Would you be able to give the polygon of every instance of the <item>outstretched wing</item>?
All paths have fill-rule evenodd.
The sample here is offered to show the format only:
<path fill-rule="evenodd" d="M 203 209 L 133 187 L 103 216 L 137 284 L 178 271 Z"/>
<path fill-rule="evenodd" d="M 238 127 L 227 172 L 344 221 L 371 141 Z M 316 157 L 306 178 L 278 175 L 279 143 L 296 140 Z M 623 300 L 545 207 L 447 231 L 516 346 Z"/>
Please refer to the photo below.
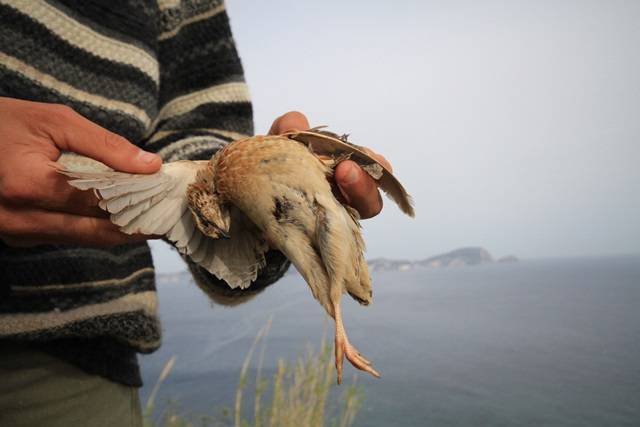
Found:
<path fill-rule="evenodd" d="M 320 127 L 305 131 L 292 131 L 284 133 L 283 135 L 305 144 L 315 153 L 329 155 L 337 157 L 349 154 L 350 159 L 355 161 L 361 165 L 377 182 L 382 190 L 399 206 L 404 213 L 412 217 L 416 216 L 415 215 L 412 198 L 391 171 L 368 154 L 362 147 L 347 141 L 346 135 L 342 137 L 327 131 L 321 131 Z"/>
<path fill-rule="evenodd" d="M 93 190 L 99 200 L 99 207 L 109 213 L 112 222 L 120 227 L 121 231 L 127 234 L 139 233 L 153 235 L 166 235 L 181 250 L 186 252 L 190 242 L 196 243 L 194 233 L 195 225 L 185 196 L 188 185 L 196 179 L 198 170 L 206 166 L 206 162 L 197 162 L 179 161 L 164 164 L 159 172 L 152 174 L 130 174 L 111 170 L 95 171 L 76 169 L 71 166 L 60 166 L 59 172 L 73 179 L 69 180 L 69 184 L 81 190 Z"/>
<path fill-rule="evenodd" d="M 229 284 L 231 288 L 246 288 L 256 279 L 259 268 L 264 264 L 264 253 L 268 249 L 267 245 L 256 237 L 240 211 L 233 209 L 231 215 L 232 239 L 216 240 L 202 233 L 189 207 L 187 193 L 188 185 L 195 182 L 199 171 L 207 167 L 208 161 L 178 161 L 163 164 L 159 172 L 152 174 L 132 174 L 114 171 L 104 167 L 87 166 L 72 162 L 66 162 L 57 165 L 58 171 L 71 178 L 69 184 L 81 190 L 93 190 L 99 200 L 99 207 L 109 213 L 111 221 L 118 226 L 122 232 L 129 234 L 136 233 L 165 236 L 182 253 L 190 257 L 193 261 Z"/>

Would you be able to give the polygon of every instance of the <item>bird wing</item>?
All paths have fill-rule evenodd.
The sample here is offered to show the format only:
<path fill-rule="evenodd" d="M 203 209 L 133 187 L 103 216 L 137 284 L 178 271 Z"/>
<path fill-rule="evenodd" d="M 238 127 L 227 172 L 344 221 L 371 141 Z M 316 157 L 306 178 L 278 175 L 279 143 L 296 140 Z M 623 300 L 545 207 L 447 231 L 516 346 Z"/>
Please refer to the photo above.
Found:
<path fill-rule="evenodd" d="M 57 171 L 71 178 L 69 184 L 81 190 L 93 190 L 99 200 L 99 207 L 109 213 L 111 221 L 127 234 L 137 233 L 164 236 L 175 245 L 179 252 L 188 256 L 197 264 L 224 281 L 232 288 L 246 288 L 256 279 L 258 271 L 265 263 L 264 254 L 269 247 L 254 233 L 241 211 L 232 208 L 231 216 L 233 239 L 214 239 L 201 232 L 189 207 L 187 192 L 188 185 L 195 182 L 198 172 L 207 166 L 208 161 L 177 161 L 163 164 L 160 170 L 153 174 L 132 174 L 114 171 L 103 166 L 83 165 L 77 162 L 65 162 L 56 165 Z"/>
<path fill-rule="evenodd" d="M 319 130 L 321 126 L 307 131 L 299 131 L 295 130 L 284 133 L 283 135 L 302 143 L 306 145 L 315 153 L 339 157 L 345 154 L 349 154 L 350 159 L 355 161 L 359 164 L 375 179 L 379 186 L 401 209 L 406 214 L 412 217 L 415 216 L 412 199 L 403 186 L 390 170 L 367 153 L 364 148 L 348 141 L 346 135 L 341 137 L 331 132 Z"/>

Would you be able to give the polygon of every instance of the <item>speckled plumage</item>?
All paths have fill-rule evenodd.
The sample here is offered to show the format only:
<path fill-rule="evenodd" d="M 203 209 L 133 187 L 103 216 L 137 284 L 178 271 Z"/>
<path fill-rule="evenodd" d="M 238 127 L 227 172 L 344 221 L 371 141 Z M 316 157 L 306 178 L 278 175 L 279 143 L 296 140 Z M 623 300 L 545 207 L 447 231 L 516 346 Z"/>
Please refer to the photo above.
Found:
<path fill-rule="evenodd" d="M 314 296 L 336 322 L 336 361 L 339 383 L 341 379 L 343 354 L 356 368 L 379 375 L 349 342 L 342 323 L 340 300 L 345 291 L 363 305 L 368 305 L 372 299 L 371 282 L 364 254 L 364 245 L 356 211 L 342 204 L 334 197 L 329 179 L 333 173 L 332 162 L 318 157 L 325 138 L 335 149 L 323 150 L 334 157 L 344 158 L 345 154 L 355 154 L 355 160 L 366 166 L 377 162 L 357 148 L 326 134 L 305 131 L 302 137 L 296 132 L 275 136 L 257 136 L 236 141 L 224 147 L 208 162 L 176 162 L 163 165 L 162 170 L 154 175 L 134 175 L 116 172 L 85 172 L 63 169 L 62 172 L 74 178 L 70 183 L 80 189 L 94 189 L 102 199 L 100 206 L 112 213 L 112 219 L 123 231 L 165 235 L 181 251 L 232 287 L 248 288 L 265 260 L 264 255 L 269 248 L 279 249 L 293 263 L 308 284 Z M 414 214 L 407 194 L 391 173 L 381 167 L 372 169 L 380 180 L 386 179 L 384 187 L 406 212 Z"/>

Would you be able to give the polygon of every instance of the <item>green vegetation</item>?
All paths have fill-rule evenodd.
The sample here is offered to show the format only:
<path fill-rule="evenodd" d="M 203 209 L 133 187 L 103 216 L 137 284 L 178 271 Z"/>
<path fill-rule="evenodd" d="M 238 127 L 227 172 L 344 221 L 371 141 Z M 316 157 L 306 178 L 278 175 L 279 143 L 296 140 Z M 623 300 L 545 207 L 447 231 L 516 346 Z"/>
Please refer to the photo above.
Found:
<path fill-rule="evenodd" d="M 262 370 L 265 347 L 265 339 L 271 324 L 270 320 L 258 333 L 245 359 L 241 371 L 233 409 L 224 409 L 217 415 L 210 415 L 199 417 L 181 415 L 177 404 L 170 402 L 161 414 L 154 414 L 154 403 L 156 394 L 165 378 L 169 375 L 175 361 L 175 356 L 167 362 L 148 400 L 144 411 L 145 427 L 194 427 L 198 426 L 221 427 L 323 427 L 327 426 L 340 427 L 347 427 L 352 425 L 362 402 L 362 391 L 355 383 L 355 376 L 351 385 L 342 385 L 343 391 L 337 403 L 330 399 L 332 395 L 337 396 L 335 370 L 331 348 L 323 337 L 318 351 L 309 347 L 306 354 L 299 356 L 294 364 L 288 364 L 280 359 L 275 375 L 271 379 L 263 377 Z M 256 349 L 262 342 L 254 383 L 249 377 L 249 367 Z M 250 385 L 254 387 L 248 398 L 247 390 Z"/>

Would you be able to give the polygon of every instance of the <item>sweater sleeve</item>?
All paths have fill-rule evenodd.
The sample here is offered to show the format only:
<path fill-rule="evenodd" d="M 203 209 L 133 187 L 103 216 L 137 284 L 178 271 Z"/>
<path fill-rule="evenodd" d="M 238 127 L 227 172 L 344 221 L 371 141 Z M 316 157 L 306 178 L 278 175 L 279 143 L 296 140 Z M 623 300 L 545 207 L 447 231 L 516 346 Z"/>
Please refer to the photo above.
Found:
<path fill-rule="evenodd" d="M 230 30 L 229 21 L 223 1 L 205 2 L 182 2 L 164 7 L 160 5 L 158 27 L 158 57 L 160 68 L 160 83 L 158 113 L 146 142 L 146 149 L 157 152 L 165 162 L 184 159 L 197 160 L 207 160 L 225 144 L 253 134 L 252 109 L 240 59 Z M 267 264 L 259 274 L 255 282 L 246 291 L 232 290 L 224 283 L 185 257 L 197 285 L 215 301 L 227 305 L 234 305 L 248 299 L 282 277 L 289 266 L 289 261 L 278 251 L 270 251 L 267 255 Z"/>
<path fill-rule="evenodd" d="M 240 59 L 237 53 L 230 29 L 228 17 L 222 2 L 211 1 L 207 2 L 180 2 L 174 7 L 161 8 L 159 17 L 157 51 L 160 74 L 158 113 L 152 124 L 152 132 L 148 137 L 146 148 L 158 152 L 165 162 L 184 159 L 207 160 L 224 144 L 253 134 L 252 109 Z"/>

